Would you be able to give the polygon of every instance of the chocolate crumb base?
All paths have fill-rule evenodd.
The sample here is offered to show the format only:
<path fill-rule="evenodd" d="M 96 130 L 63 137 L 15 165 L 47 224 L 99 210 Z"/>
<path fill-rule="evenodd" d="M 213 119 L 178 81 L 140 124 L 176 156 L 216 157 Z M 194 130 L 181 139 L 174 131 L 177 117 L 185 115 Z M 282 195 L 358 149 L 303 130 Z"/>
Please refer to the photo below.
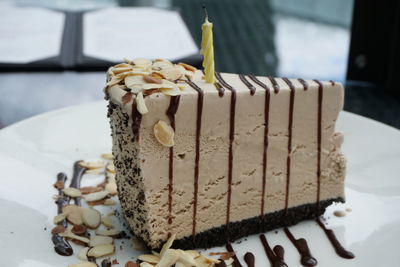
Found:
<path fill-rule="evenodd" d="M 185 249 L 200 248 L 207 248 L 224 245 L 227 241 L 232 242 L 243 237 L 272 230 L 281 227 L 294 225 L 301 221 L 309 219 L 313 219 L 323 214 L 326 208 L 334 202 L 344 202 L 343 198 L 340 197 L 326 200 L 320 202 L 318 210 L 316 204 L 307 204 L 287 209 L 289 210 L 286 216 L 284 210 L 277 211 L 266 215 L 267 216 L 259 216 L 237 222 L 233 222 L 229 224 L 229 236 L 226 232 L 226 226 L 216 227 L 197 234 L 194 243 L 192 235 L 181 239 L 179 239 L 174 241 L 173 246 L 175 248 Z"/>

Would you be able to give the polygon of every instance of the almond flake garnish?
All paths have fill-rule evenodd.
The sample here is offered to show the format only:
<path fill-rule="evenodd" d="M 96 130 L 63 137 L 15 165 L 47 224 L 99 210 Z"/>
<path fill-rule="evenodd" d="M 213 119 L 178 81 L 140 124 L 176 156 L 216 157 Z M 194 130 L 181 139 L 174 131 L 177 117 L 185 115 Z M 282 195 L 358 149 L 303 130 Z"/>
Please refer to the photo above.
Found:
<path fill-rule="evenodd" d="M 97 264 L 93 262 L 84 261 L 86 262 L 75 263 L 77 264 L 70 265 L 67 267 L 97 267 Z"/>
<path fill-rule="evenodd" d="M 105 190 L 104 189 L 104 188 L 97 186 L 86 186 L 88 187 L 84 187 L 80 188 L 81 193 L 84 194 L 88 194 L 97 192 Z"/>
<path fill-rule="evenodd" d="M 51 230 L 51 234 L 57 234 L 65 232 L 65 227 L 61 225 L 57 225 Z"/>
<path fill-rule="evenodd" d="M 136 105 L 137 109 L 142 115 L 148 113 L 148 109 L 147 108 L 143 97 L 143 93 L 141 92 L 139 92 L 136 97 Z"/>
<path fill-rule="evenodd" d="M 81 195 L 81 191 L 79 189 L 71 187 L 67 188 L 64 188 L 62 191 L 64 194 L 68 196 L 73 198 L 80 197 Z"/>
<path fill-rule="evenodd" d="M 115 173 L 115 167 L 113 163 L 114 162 L 109 162 L 111 163 L 107 164 L 106 168 L 107 172 L 111 173 Z"/>
<path fill-rule="evenodd" d="M 86 201 L 91 202 L 103 199 L 107 197 L 109 193 L 108 191 L 104 190 L 102 191 L 96 192 L 85 195 L 83 197 Z"/>
<path fill-rule="evenodd" d="M 59 223 L 65 219 L 66 219 L 67 215 L 68 214 L 63 213 L 59 213 L 61 214 L 56 215 L 53 220 L 54 225 L 55 224 L 58 224 Z"/>
<path fill-rule="evenodd" d="M 89 162 L 83 161 L 78 164 L 82 167 L 89 169 L 95 169 L 104 168 L 105 166 L 104 162 L 100 161 L 95 161 Z"/>
<path fill-rule="evenodd" d="M 164 146 L 168 147 L 172 147 L 174 144 L 174 131 L 172 127 L 165 122 L 161 120 L 154 125 L 154 134 L 158 142 Z"/>
<path fill-rule="evenodd" d="M 105 159 L 106 160 L 113 160 L 114 159 L 113 154 L 109 153 L 103 153 L 102 155 L 101 153 L 101 158 Z"/>
<path fill-rule="evenodd" d="M 140 265 L 140 267 L 153 267 L 155 266 L 151 264 L 146 262 L 141 262 Z"/>
<path fill-rule="evenodd" d="M 155 76 L 145 75 L 147 76 L 143 76 L 143 80 L 147 83 L 163 84 L 162 83 L 162 79 L 154 77 Z"/>
<path fill-rule="evenodd" d="M 89 250 L 87 253 L 87 256 L 97 258 L 106 256 L 110 255 L 114 253 L 115 249 L 114 245 L 110 244 L 103 244 L 92 247 Z"/>
<path fill-rule="evenodd" d="M 169 267 L 173 265 L 178 261 L 179 257 L 179 256 L 176 250 L 171 249 L 167 249 L 162 255 L 160 260 L 156 265 L 156 267 Z"/>
<path fill-rule="evenodd" d="M 121 234 L 121 231 L 116 229 L 107 229 L 109 230 L 105 229 L 101 230 L 97 229 L 95 233 L 98 235 L 105 236 L 117 237 L 118 236 Z"/>
<path fill-rule="evenodd" d="M 113 244 L 113 238 L 108 236 L 103 236 L 97 235 L 99 236 L 94 236 L 94 237 L 90 239 L 89 246 L 92 247 L 99 245 L 106 244 Z"/>
<path fill-rule="evenodd" d="M 175 241 L 176 236 L 174 233 L 166 242 L 163 246 L 160 252 L 160 256 L 161 258 L 163 257 L 165 252 L 172 246 L 174 239 Z"/>
<path fill-rule="evenodd" d="M 103 204 L 107 206 L 111 206 L 116 205 L 116 201 L 112 199 L 106 199 Z"/>
<path fill-rule="evenodd" d="M 106 216 L 102 217 L 102 221 L 101 219 L 102 224 L 108 228 L 114 228 L 113 222 L 110 216 Z"/>
<path fill-rule="evenodd" d="M 153 263 L 155 264 L 159 262 L 160 261 L 160 257 L 156 256 L 157 255 L 147 254 L 143 254 L 138 257 L 139 260 L 144 261 L 149 263 Z"/>
<path fill-rule="evenodd" d="M 62 212 L 66 214 L 68 216 L 66 217 L 69 222 L 75 225 L 79 225 L 83 224 L 82 217 L 82 208 L 76 205 L 66 205 L 62 208 Z"/>
<path fill-rule="evenodd" d="M 189 71 L 194 72 L 197 70 L 196 68 L 188 64 L 180 62 L 180 63 L 177 64 L 181 66 L 184 68 Z"/>
<path fill-rule="evenodd" d="M 89 260 L 87 258 L 87 253 L 89 249 L 89 247 L 84 247 L 82 248 L 81 248 L 77 254 L 77 258 L 83 261 Z"/>
<path fill-rule="evenodd" d="M 85 225 L 90 228 L 93 229 L 97 228 L 100 225 L 101 221 L 101 213 L 96 210 L 92 208 L 83 208 L 82 216 L 82 220 Z"/>

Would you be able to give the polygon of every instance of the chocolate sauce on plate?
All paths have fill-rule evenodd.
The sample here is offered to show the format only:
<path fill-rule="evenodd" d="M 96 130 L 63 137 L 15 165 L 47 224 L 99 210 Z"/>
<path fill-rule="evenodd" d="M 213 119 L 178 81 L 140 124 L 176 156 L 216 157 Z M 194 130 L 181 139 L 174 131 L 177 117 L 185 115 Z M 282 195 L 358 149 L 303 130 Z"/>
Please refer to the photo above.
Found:
<path fill-rule="evenodd" d="M 233 267 L 243 267 L 240 262 L 236 255 L 234 250 L 233 249 L 232 245 L 229 243 L 227 243 L 226 246 L 227 251 L 233 253 L 233 256 L 232 257 L 234 261 L 233 263 Z"/>
<path fill-rule="evenodd" d="M 262 243 L 267 256 L 270 262 L 272 267 L 287 267 L 287 265 L 284 261 L 284 249 L 281 245 L 276 245 L 272 250 L 264 234 L 262 234 L 259 236 Z"/>
<path fill-rule="evenodd" d="M 285 233 L 289 239 L 293 244 L 294 245 L 301 256 L 301 264 L 308 267 L 317 265 L 317 260 L 312 256 L 308 246 L 307 242 L 304 238 L 296 239 L 287 227 L 285 227 L 284 230 Z"/>

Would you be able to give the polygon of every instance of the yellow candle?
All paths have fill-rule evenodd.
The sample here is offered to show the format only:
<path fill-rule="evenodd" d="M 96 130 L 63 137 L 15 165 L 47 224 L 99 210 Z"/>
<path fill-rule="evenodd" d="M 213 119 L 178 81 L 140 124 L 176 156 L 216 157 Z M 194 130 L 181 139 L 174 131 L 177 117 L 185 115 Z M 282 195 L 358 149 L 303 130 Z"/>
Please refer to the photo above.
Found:
<path fill-rule="evenodd" d="M 215 81 L 215 74 L 214 59 L 213 38 L 213 34 L 212 30 L 213 24 L 208 21 L 208 17 L 206 9 L 204 8 L 206 16 L 205 17 L 205 21 L 202 25 L 202 37 L 201 48 L 200 52 L 203 56 L 203 66 L 205 74 L 205 81 L 208 83 L 214 83 Z"/>

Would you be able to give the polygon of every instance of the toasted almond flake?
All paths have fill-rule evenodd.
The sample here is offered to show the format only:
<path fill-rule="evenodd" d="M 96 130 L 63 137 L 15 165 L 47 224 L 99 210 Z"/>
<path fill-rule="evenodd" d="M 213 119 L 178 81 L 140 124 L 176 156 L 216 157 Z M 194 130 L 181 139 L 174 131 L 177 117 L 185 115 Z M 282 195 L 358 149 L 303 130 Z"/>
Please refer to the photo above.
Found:
<path fill-rule="evenodd" d="M 121 81 L 127 77 L 130 76 L 142 76 L 149 75 L 150 73 L 146 71 L 134 69 L 131 70 L 131 71 L 120 73 L 113 77 L 115 77 Z"/>
<path fill-rule="evenodd" d="M 183 263 L 179 261 L 177 261 L 174 266 L 175 267 L 186 267 L 188 266 Z"/>
<path fill-rule="evenodd" d="M 179 258 L 178 261 L 183 263 L 184 265 L 189 266 L 195 266 L 196 264 L 195 260 L 194 259 L 191 255 L 191 254 L 184 252 L 186 251 L 180 250 L 176 250 L 178 254 Z"/>
<path fill-rule="evenodd" d="M 106 200 L 107 199 L 103 199 L 95 201 L 89 201 L 85 203 L 89 204 L 87 205 L 91 207 L 100 205 L 104 205 L 104 204 Z"/>
<path fill-rule="evenodd" d="M 87 228 L 83 225 L 74 225 L 71 230 L 71 232 L 77 235 L 80 235 L 81 236 L 85 234 L 87 230 Z"/>
<path fill-rule="evenodd" d="M 148 113 L 148 109 L 147 108 L 143 97 L 143 93 L 141 92 L 140 91 L 137 95 L 135 101 L 136 99 L 136 105 L 137 109 L 142 115 Z"/>
<path fill-rule="evenodd" d="M 102 155 L 101 153 L 101 158 L 102 158 L 106 160 L 113 160 L 114 158 L 112 153 L 103 153 Z"/>
<path fill-rule="evenodd" d="M 132 69 L 132 66 L 127 65 L 129 66 L 127 67 L 114 67 L 110 70 L 115 74 L 118 74 L 123 73 L 129 71 L 133 70 Z"/>
<path fill-rule="evenodd" d="M 138 257 L 139 260 L 144 261 L 149 263 L 153 263 L 155 264 L 159 262 L 160 260 L 160 258 L 158 256 L 150 254 L 143 254 Z"/>
<path fill-rule="evenodd" d="M 104 236 L 96 235 L 98 236 L 91 237 L 89 244 L 90 247 L 92 247 L 103 244 L 113 244 L 113 238 L 108 236 Z"/>
<path fill-rule="evenodd" d="M 70 265 L 67 267 L 97 267 L 97 264 L 96 264 L 92 262 L 84 261 L 86 262 L 75 263 L 77 264 Z"/>
<path fill-rule="evenodd" d="M 65 227 L 61 225 L 59 225 L 55 226 L 51 231 L 51 234 L 57 234 L 65 232 Z"/>
<path fill-rule="evenodd" d="M 174 81 L 182 77 L 183 75 L 183 71 L 177 66 L 169 66 L 171 67 L 167 67 L 160 70 L 160 73 L 167 79 L 171 81 Z"/>
<path fill-rule="evenodd" d="M 112 162 L 108 164 L 107 164 L 106 168 L 107 172 L 114 173 L 115 173 L 115 167 L 113 163 Z"/>
<path fill-rule="evenodd" d="M 156 265 L 156 267 L 169 267 L 173 265 L 178 261 L 179 257 L 179 256 L 176 250 L 170 249 L 166 249 L 163 254 L 159 253 L 161 254 L 161 258 L 159 262 Z"/>
<path fill-rule="evenodd" d="M 67 214 L 63 213 L 61 213 L 57 215 L 53 218 L 53 223 L 56 224 L 57 224 L 64 220 L 65 218 L 66 220 Z"/>
<path fill-rule="evenodd" d="M 91 241 L 88 238 L 80 236 L 75 234 L 70 231 L 67 231 L 67 229 L 64 233 L 60 233 L 59 235 L 65 237 L 69 239 L 76 240 L 86 244 L 87 244 Z"/>
<path fill-rule="evenodd" d="M 143 76 L 127 76 L 126 78 L 125 76 L 124 82 L 127 87 L 132 89 L 132 87 L 140 85 L 138 86 L 140 86 L 144 84 L 145 82 Z"/>
<path fill-rule="evenodd" d="M 117 193 L 117 185 L 115 181 L 111 181 L 106 184 L 105 189 L 106 190 L 108 191 L 110 195 L 115 196 L 113 195 L 117 195 L 118 191 Z"/>
<path fill-rule="evenodd" d="M 161 79 L 161 80 L 165 79 L 165 76 L 160 73 L 156 71 L 154 72 L 153 72 L 149 75 L 155 78 Z"/>
<path fill-rule="evenodd" d="M 81 193 L 84 194 L 88 194 L 97 192 L 105 190 L 101 187 L 97 186 L 86 186 L 88 187 L 84 187 L 80 188 Z"/>
<path fill-rule="evenodd" d="M 57 181 L 54 185 L 53 183 L 53 187 L 59 190 L 62 190 L 63 189 L 65 185 L 64 181 Z"/>
<path fill-rule="evenodd" d="M 114 228 L 113 222 L 111 217 L 109 216 L 106 216 L 102 217 L 102 221 L 101 219 L 102 224 L 108 228 Z"/>
<path fill-rule="evenodd" d="M 146 262 L 141 262 L 140 265 L 140 267 L 153 267 L 155 266 L 151 264 Z"/>
<path fill-rule="evenodd" d="M 145 69 L 149 68 L 152 64 L 152 61 L 147 59 L 141 58 L 137 58 L 133 60 L 134 65 L 138 67 L 144 68 Z"/>
<path fill-rule="evenodd" d="M 98 258 L 113 254 L 115 250 L 115 249 L 114 245 L 110 244 L 101 244 L 103 245 L 98 245 L 91 248 L 89 250 L 86 256 Z"/>
<path fill-rule="evenodd" d="M 107 206 L 111 206 L 116 205 L 116 201 L 112 199 L 106 199 L 103 204 Z"/>
<path fill-rule="evenodd" d="M 97 192 L 96 192 L 85 195 L 83 197 L 86 201 L 91 202 L 103 199 L 107 197 L 109 193 L 105 190 Z"/>
<path fill-rule="evenodd" d="M 136 263 L 132 261 L 127 261 L 129 262 L 126 262 L 124 267 L 139 267 L 139 264 Z"/>
<path fill-rule="evenodd" d="M 224 261 L 227 266 L 232 265 L 234 261 L 233 258 L 228 258 L 230 259 L 224 260 Z"/>
<path fill-rule="evenodd" d="M 165 122 L 161 120 L 155 124 L 153 129 L 154 131 L 155 138 L 156 138 L 158 142 L 164 146 L 168 147 L 172 147 L 174 144 L 174 131 L 172 127 Z"/>
<path fill-rule="evenodd" d="M 200 253 L 198 251 L 194 250 L 186 250 L 188 251 L 184 251 L 189 254 L 190 254 L 193 259 L 194 259 L 200 256 Z"/>
<path fill-rule="evenodd" d="M 196 267 L 211 267 L 212 265 L 212 264 L 205 262 L 203 257 L 199 257 L 195 259 L 196 265 Z"/>
<path fill-rule="evenodd" d="M 142 86 L 143 90 L 159 89 L 163 88 L 166 89 L 173 89 L 173 86 L 169 84 L 165 83 L 159 84 L 153 83 L 149 83 L 147 84 L 143 84 Z"/>
<path fill-rule="evenodd" d="M 90 174 L 99 175 L 104 173 L 104 169 L 103 168 L 99 168 L 97 169 L 90 169 L 86 170 L 85 174 Z"/>
<path fill-rule="evenodd" d="M 108 236 L 115 237 L 120 235 L 121 231 L 116 229 L 99 229 L 94 232 L 98 235 L 104 236 Z"/>
<path fill-rule="evenodd" d="M 170 237 L 165 243 L 162 248 L 160 252 L 160 258 L 164 258 L 163 257 L 165 253 L 172 245 L 174 240 L 175 240 L 176 236 L 175 234 L 171 235 Z"/>
<path fill-rule="evenodd" d="M 75 225 L 80 225 L 83 223 L 82 218 L 82 208 L 76 205 L 66 205 L 62 208 L 62 212 L 66 214 L 68 216 L 66 217 L 69 222 Z"/>
<path fill-rule="evenodd" d="M 100 212 L 92 208 L 83 208 L 82 217 L 83 223 L 88 227 L 92 229 L 94 229 L 98 227 L 100 225 L 101 221 L 101 216 Z"/>
<path fill-rule="evenodd" d="M 88 162 L 83 161 L 79 162 L 79 164 L 82 168 L 83 167 L 89 169 L 89 170 L 94 169 L 104 168 L 105 166 L 104 162 L 102 161 L 96 161 Z"/>
<path fill-rule="evenodd" d="M 111 87 L 118 84 L 119 83 L 124 79 L 120 78 L 119 78 L 115 76 L 114 76 L 107 82 L 106 86 L 108 86 L 105 88 L 110 87 Z M 106 90 L 107 92 L 107 89 Z"/>
<path fill-rule="evenodd" d="M 177 64 L 181 66 L 184 68 L 189 71 L 194 72 L 197 70 L 196 68 L 188 64 L 180 62 L 180 63 Z"/>
<path fill-rule="evenodd" d="M 80 249 L 77 254 L 77 258 L 84 261 L 87 260 L 88 260 L 87 255 L 87 253 L 89 249 L 89 247 L 84 247 Z"/>
<path fill-rule="evenodd" d="M 158 78 L 155 77 L 150 75 L 145 75 L 147 76 L 143 76 L 143 80 L 147 83 L 160 84 L 162 84 L 163 80 L 162 82 L 162 79 Z"/>
<path fill-rule="evenodd" d="M 70 197 L 76 198 L 74 197 L 80 197 L 81 195 L 81 193 L 79 189 L 70 187 L 68 188 L 64 188 L 62 191 L 64 194 Z"/>
<path fill-rule="evenodd" d="M 129 63 L 121 63 L 116 65 L 112 68 L 132 68 L 132 65 Z"/>
<path fill-rule="evenodd" d="M 183 94 L 182 93 L 182 92 L 179 88 L 178 86 L 174 86 L 173 88 L 160 88 L 160 90 L 163 94 L 171 96 L 175 96 Z"/>

